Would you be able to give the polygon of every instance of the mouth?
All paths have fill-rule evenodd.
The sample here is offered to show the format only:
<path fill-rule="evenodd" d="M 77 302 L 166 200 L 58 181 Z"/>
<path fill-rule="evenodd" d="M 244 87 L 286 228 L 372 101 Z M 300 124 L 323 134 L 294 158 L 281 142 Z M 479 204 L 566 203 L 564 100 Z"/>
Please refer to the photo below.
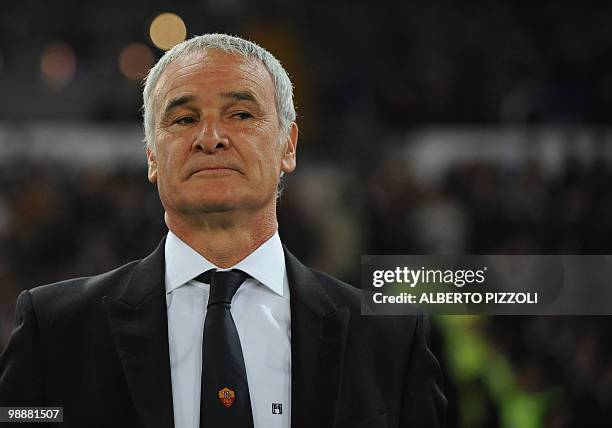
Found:
<path fill-rule="evenodd" d="M 218 176 L 229 175 L 239 173 L 239 171 L 233 168 L 222 166 L 210 166 L 212 167 L 198 168 L 191 172 L 189 176 Z"/>

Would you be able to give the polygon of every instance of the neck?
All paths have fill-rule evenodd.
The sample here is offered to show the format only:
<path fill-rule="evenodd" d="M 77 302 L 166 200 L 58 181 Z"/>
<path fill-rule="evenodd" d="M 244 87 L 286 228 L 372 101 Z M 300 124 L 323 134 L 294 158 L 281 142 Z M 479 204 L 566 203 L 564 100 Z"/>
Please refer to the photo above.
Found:
<path fill-rule="evenodd" d="M 166 211 L 165 220 L 168 227 L 175 235 L 212 263 L 221 268 L 229 268 L 245 258 L 270 238 L 276 231 L 278 226 L 276 218 L 275 207 L 269 212 L 264 212 L 256 215 L 224 212 L 212 213 L 200 213 L 190 216 L 175 215 Z"/>

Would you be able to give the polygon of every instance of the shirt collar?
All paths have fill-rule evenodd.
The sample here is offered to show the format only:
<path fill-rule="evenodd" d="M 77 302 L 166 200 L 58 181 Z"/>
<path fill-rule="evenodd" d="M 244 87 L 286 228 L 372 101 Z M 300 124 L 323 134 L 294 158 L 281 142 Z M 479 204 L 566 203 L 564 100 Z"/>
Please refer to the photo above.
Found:
<path fill-rule="evenodd" d="M 277 230 L 273 236 L 245 258 L 229 269 L 239 269 L 243 271 L 278 295 L 283 297 L 283 282 L 286 270 L 284 253 L 278 232 Z M 166 265 L 165 280 L 166 294 L 171 293 L 197 276 L 210 269 L 220 269 L 197 252 L 169 230 L 165 244 L 165 259 Z"/>

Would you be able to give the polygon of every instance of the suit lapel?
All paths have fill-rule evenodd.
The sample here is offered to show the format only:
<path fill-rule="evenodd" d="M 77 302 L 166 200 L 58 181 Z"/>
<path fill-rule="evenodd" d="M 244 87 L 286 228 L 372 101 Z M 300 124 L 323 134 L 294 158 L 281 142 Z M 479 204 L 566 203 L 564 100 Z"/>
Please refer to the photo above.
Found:
<path fill-rule="evenodd" d="M 303 265 L 289 252 L 285 249 L 286 261 L 290 290 L 291 322 L 292 382 L 291 413 L 291 426 L 295 428 L 317 426 L 334 426 L 339 398 L 346 339 L 349 321 L 349 310 L 345 308 L 337 308 L 325 292 L 311 271 Z"/>
<path fill-rule="evenodd" d="M 165 240 L 162 241 L 155 251 L 136 265 L 132 276 L 118 297 L 107 296 L 103 299 L 109 323 L 124 370 L 134 405 L 146 428 L 162 428 L 174 427 L 168 336 L 168 327 L 164 280 L 164 268 L 165 264 L 164 253 Z"/>

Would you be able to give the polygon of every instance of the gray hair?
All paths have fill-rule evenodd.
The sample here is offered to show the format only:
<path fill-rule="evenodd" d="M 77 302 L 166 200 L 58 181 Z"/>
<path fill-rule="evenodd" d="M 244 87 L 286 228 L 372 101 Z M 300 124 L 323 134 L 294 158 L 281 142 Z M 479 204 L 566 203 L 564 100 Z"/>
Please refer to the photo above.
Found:
<path fill-rule="evenodd" d="M 155 117 L 153 109 L 153 93 L 161 75 L 170 63 L 188 54 L 209 49 L 217 49 L 229 53 L 242 55 L 246 58 L 253 58 L 261 61 L 271 75 L 275 89 L 276 107 L 282 134 L 288 135 L 291 123 L 295 121 L 296 115 L 293 99 L 293 89 L 291 81 L 287 73 L 278 60 L 267 50 L 252 42 L 238 37 L 216 33 L 197 36 L 178 44 L 164 54 L 149 72 L 145 79 L 143 94 L 144 141 L 149 148 L 154 144 L 154 135 Z"/>

